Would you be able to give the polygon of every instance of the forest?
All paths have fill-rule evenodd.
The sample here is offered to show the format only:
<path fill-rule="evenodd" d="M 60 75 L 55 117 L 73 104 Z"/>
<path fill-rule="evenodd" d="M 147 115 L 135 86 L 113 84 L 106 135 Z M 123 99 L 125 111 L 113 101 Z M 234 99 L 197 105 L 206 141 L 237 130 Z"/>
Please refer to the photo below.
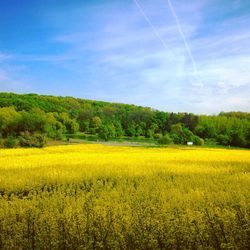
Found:
<path fill-rule="evenodd" d="M 24 147 L 43 147 L 48 140 L 62 140 L 66 138 L 66 135 L 74 135 L 78 134 L 87 135 L 95 135 L 98 139 L 106 141 L 117 138 L 150 138 L 160 144 L 185 144 L 190 141 L 197 145 L 209 144 L 250 148 L 250 113 L 242 112 L 222 112 L 217 115 L 198 115 L 190 113 L 181 113 L 165 112 L 146 107 L 133 105 L 81 99 L 70 97 L 52 96 L 33 94 L 0 93 L 0 146 L 10 148 L 19 146 Z"/>

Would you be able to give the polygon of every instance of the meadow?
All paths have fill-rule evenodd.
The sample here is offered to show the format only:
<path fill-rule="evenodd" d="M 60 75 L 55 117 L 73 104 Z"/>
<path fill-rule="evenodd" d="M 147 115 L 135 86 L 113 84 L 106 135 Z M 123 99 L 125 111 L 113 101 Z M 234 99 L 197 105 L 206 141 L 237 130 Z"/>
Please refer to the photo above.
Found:
<path fill-rule="evenodd" d="M 181 147 L 177 148 L 153 148 L 110 146 L 86 144 L 84 145 L 75 145 L 53 146 L 40 149 L 0 149 L 0 249 L 249 249 L 250 243 L 250 150 L 237 150 L 194 148 Z"/>

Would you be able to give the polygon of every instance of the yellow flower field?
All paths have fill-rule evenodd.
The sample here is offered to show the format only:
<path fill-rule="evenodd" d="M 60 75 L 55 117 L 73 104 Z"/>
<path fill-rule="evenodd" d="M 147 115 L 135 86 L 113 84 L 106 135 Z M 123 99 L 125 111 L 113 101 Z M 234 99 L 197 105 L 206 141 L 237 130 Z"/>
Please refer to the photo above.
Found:
<path fill-rule="evenodd" d="M 0 150 L 0 249 L 247 249 L 250 245 L 249 237 L 250 233 L 249 225 L 250 219 L 250 150 L 207 149 L 182 147 L 178 148 L 153 148 L 110 146 L 86 144 L 84 145 L 56 146 L 39 149 L 12 149 Z"/>

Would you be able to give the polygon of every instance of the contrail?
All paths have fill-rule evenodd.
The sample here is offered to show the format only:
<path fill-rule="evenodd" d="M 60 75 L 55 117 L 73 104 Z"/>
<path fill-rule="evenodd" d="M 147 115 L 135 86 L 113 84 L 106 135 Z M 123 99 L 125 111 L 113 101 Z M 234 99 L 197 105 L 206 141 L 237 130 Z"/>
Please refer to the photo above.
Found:
<path fill-rule="evenodd" d="M 147 22 L 152 29 L 156 37 L 158 38 L 165 49 L 169 50 L 169 49 L 166 43 L 161 36 L 157 30 L 148 17 L 140 5 L 137 1 L 138 0 L 133 0 L 136 5 L 141 13 L 144 17 Z"/>
<path fill-rule="evenodd" d="M 196 63 L 191 50 L 188 44 L 187 40 L 183 31 L 178 17 L 172 4 L 171 0 L 167 0 L 168 2 L 169 7 L 172 14 L 175 20 L 179 33 L 181 36 L 185 46 L 187 52 L 189 56 L 192 63 L 193 71 L 195 75 L 196 79 L 200 81 L 199 76 L 198 78 L 198 73 Z"/>
<path fill-rule="evenodd" d="M 202 84 L 200 79 L 198 76 L 197 66 L 190 48 L 187 42 L 187 40 L 182 30 L 179 19 L 176 13 L 170 0 L 168 0 L 168 3 L 172 14 L 176 22 L 178 30 L 182 38 L 185 45 L 185 47 L 189 56 L 191 60 L 192 65 L 194 74 L 196 79 L 199 83 L 197 84 Z M 135 4 L 143 16 L 146 21 L 149 25 L 153 31 L 155 35 L 159 40 L 163 46 L 163 47 L 169 51 L 171 51 L 166 43 L 158 31 L 150 20 L 146 13 L 145 13 L 143 9 L 137 0 L 133 0 Z"/>

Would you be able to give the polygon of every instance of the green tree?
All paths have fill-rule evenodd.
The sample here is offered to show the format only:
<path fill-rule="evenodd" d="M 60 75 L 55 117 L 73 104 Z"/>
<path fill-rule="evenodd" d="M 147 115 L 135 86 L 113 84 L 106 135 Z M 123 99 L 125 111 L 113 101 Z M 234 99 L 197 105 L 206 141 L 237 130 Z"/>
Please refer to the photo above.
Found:
<path fill-rule="evenodd" d="M 98 136 L 99 138 L 104 140 L 107 141 L 112 138 L 114 138 L 116 134 L 115 127 L 113 124 L 101 124 L 98 130 Z"/>
<path fill-rule="evenodd" d="M 228 135 L 226 135 L 220 134 L 222 135 L 218 135 L 217 138 L 217 142 L 221 145 L 227 146 L 230 145 L 231 139 Z"/>
<path fill-rule="evenodd" d="M 4 140 L 3 145 L 5 148 L 15 148 L 17 145 L 17 141 L 15 137 L 13 136 L 9 136 Z"/>
<path fill-rule="evenodd" d="M 100 117 L 98 116 L 94 116 L 91 120 L 90 127 L 95 129 L 97 131 L 101 125 L 102 123 L 102 121 Z"/>
<path fill-rule="evenodd" d="M 199 137 L 194 135 L 192 138 L 192 141 L 194 144 L 195 145 L 201 146 L 204 145 L 204 140 L 203 139 Z"/>
<path fill-rule="evenodd" d="M 1 136 L 5 138 L 10 135 L 14 136 L 18 133 L 20 121 L 21 121 L 21 114 L 16 111 L 14 107 L 2 107 L 4 108 L 0 108 L 0 132 Z"/>
<path fill-rule="evenodd" d="M 127 129 L 126 134 L 131 137 L 135 137 L 136 135 L 136 129 L 134 123 L 130 123 L 132 124 L 129 124 Z"/>

